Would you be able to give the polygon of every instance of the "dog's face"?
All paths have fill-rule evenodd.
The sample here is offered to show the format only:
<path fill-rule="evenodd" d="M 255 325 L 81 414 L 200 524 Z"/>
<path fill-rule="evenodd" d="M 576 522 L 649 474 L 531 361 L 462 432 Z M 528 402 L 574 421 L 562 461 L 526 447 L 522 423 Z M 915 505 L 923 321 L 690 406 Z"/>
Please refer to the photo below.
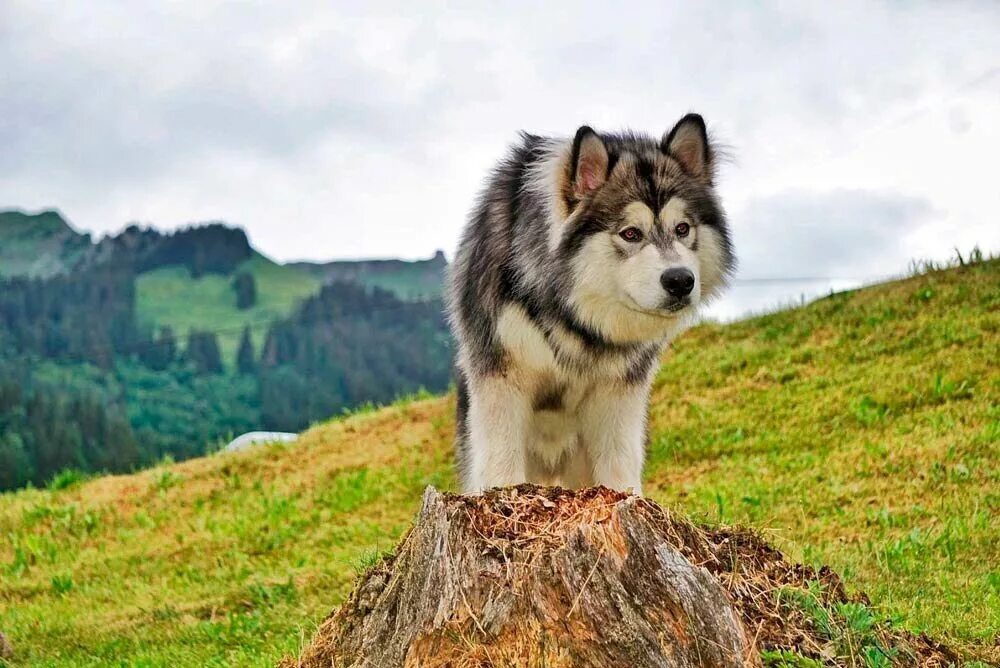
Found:
<path fill-rule="evenodd" d="M 568 300 L 580 318 L 614 341 L 640 341 L 657 339 L 678 328 L 678 321 L 721 290 L 734 262 L 724 215 L 717 201 L 712 182 L 712 153 L 701 117 L 688 114 L 659 142 L 637 135 L 601 136 L 585 126 L 577 132 L 560 193 L 566 216 L 556 241 L 569 273 Z"/>

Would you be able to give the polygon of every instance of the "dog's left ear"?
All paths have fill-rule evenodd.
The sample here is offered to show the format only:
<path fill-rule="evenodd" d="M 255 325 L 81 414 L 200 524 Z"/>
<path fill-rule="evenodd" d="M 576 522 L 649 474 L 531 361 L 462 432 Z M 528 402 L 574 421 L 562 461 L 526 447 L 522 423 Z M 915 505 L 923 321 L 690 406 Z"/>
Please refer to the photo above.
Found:
<path fill-rule="evenodd" d="M 661 150 L 676 159 L 687 173 L 698 178 L 711 179 L 712 157 L 707 135 L 706 125 L 703 119 L 699 114 L 689 113 L 679 120 L 672 130 L 665 134 L 661 142 Z"/>
<path fill-rule="evenodd" d="M 582 126 L 578 130 L 573 141 L 571 167 L 573 178 L 573 194 L 578 200 L 600 187 L 607 179 L 609 160 L 609 155 L 603 140 L 590 126 Z"/>

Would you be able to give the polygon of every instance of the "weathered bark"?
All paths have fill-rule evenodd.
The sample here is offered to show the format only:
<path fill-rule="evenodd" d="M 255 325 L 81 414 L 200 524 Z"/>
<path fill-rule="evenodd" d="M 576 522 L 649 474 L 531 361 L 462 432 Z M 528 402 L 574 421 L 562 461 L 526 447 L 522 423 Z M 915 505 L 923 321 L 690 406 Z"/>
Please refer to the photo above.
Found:
<path fill-rule="evenodd" d="M 757 653 L 728 594 L 704 564 L 718 559 L 701 532 L 684 520 L 674 519 L 652 502 L 600 488 L 578 492 L 523 486 L 470 497 L 442 494 L 428 488 L 417 522 L 393 556 L 368 573 L 345 604 L 322 624 L 311 645 L 297 659 L 285 658 L 282 667 L 439 667 L 448 666 L 587 667 L 722 667 L 758 665 Z"/>

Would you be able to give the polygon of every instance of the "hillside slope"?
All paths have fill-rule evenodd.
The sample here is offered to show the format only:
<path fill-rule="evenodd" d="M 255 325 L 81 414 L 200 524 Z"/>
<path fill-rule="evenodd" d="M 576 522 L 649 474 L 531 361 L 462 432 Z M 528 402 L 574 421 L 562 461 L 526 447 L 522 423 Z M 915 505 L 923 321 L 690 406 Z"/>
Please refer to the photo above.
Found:
<path fill-rule="evenodd" d="M 318 291 L 321 281 L 305 272 L 276 263 L 255 251 L 251 258 L 240 265 L 234 273 L 245 272 L 254 277 L 257 294 L 255 306 L 244 310 L 238 309 L 231 276 L 214 274 L 193 278 L 185 267 L 175 266 L 163 267 L 138 275 L 136 282 L 138 315 L 141 322 L 156 327 L 170 326 L 179 335 L 184 336 L 191 328 L 212 330 L 218 333 L 219 344 L 227 364 L 233 364 L 244 325 L 250 326 L 256 349 L 260 349 L 268 325 L 276 319 L 287 316 L 300 301 Z"/>
<path fill-rule="evenodd" d="M 49 277 L 69 269 L 80 256 L 91 247 L 91 236 L 74 231 L 58 211 L 48 210 L 33 214 L 17 210 L 0 210 L 0 277 L 22 275 L 38 278 Z"/>
<path fill-rule="evenodd" d="M 725 326 L 703 325 L 683 336 L 668 354 L 654 390 L 646 493 L 656 501 L 705 521 L 743 523 L 759 528 L 795 560 L 835 567 L 851 586 L 866 590 L 876 611 L 909 629 L 926 631 L 999 661 L 995 639 L 1000 631 L 1000 467 L 1000 262 L 992 261 L 826 298 L 806 307 Z M 425 486 L 454 487 L 450 466 L 453 398 L 411 401 L 317 426 L 296 444 L 189 461 L 132 475 L 102 478 L 56 490 L 29 490 L 0 497 L 0 588 L 0 626 L 18 653 L 17 665 L 75 666 L 117 664 L 127 657 L 133 665 L 272 665 L 281 654 L 295 654 L 330 608 L 329 592 L 347 593 L 358 569 L 394 544 L 411 519 Z"/>
<path fill-rule="evenodd" d="M 339 281 L 388 290 L 403 301 L 431 299 L 440 297 L 446 263 L 442 254 L 425 261 L 371 260 L 280 264 L 255 251 L 251 258 L 240 265 L 232 274 L 245 272 L 254 277 L 258 298 L 252 308 L 242 310 L 237 308 L 231 275 L 208 274 L 194 279 L 184 267 L 169 266 L 142 273 L 137 278 L 137 308 L 141 322 L 156 327 L 168 326 L 183 337 L 191 328 L 216 330 L 224 359 L 229 366 L 234 362 L 243 327 L 250 326 L 256 350 L 260 349 L 269 324 L 279 318 L 288 316 L 303 299 L 316 293 L 324 283 Z"/>

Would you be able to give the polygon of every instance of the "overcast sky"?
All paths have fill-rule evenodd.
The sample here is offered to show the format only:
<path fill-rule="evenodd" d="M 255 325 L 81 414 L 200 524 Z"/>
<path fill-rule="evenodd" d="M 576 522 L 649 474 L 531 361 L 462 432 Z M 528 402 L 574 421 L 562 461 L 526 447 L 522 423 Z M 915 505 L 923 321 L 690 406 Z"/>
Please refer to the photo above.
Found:
<path fill-rule="evenodd" d="M 167 229 L 198 221 L 221 220 L 244 226 L 258 249 L 279 260 L 395 256 L 418 259 L 443 248 L 449 255 L 484 174 L 519 130 L 570 136 L 584 122 L 600 129 L 635 128 L 659 135 L 686 111 L 699 111 L 733 157 L 721 173 L 720 188 L 735 231 L 741 278 L 834 278 L 838 281 L 738 285 L 713 312 L 722 317 L 904 270 L 911 258 L 943 258 L 978 243 L 985 251 L 1000 251 L 1000 3 L 719 3 L 708 9 L 686 2 L 483 3 L 480 9 L 457 9 L 444 3 L 300 3 L 128 2 L 51 3 L 34 0 L 0 0 L 0 207 L 59 208 L 77 228 L 101 234 L 135 221 Z"/>

